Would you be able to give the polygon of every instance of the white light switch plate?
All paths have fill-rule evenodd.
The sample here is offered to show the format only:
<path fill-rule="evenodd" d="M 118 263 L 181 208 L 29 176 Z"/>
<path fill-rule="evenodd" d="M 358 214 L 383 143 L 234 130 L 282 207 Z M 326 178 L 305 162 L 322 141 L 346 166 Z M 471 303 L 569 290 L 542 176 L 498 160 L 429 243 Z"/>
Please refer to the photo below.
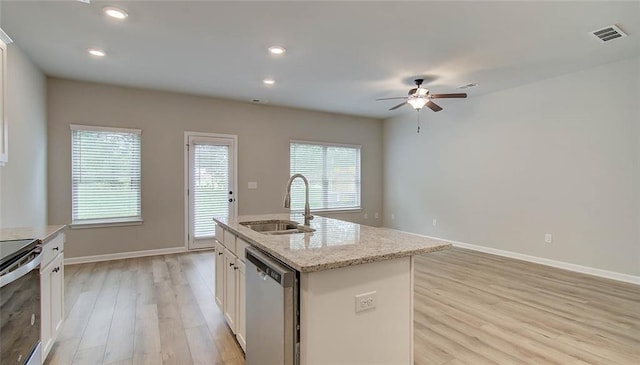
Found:
<path fill-rule="evenodd" d="M 248 189 L 257 189 L 258 187 L 258 183 L 256 182 L 248 182 Z"/>

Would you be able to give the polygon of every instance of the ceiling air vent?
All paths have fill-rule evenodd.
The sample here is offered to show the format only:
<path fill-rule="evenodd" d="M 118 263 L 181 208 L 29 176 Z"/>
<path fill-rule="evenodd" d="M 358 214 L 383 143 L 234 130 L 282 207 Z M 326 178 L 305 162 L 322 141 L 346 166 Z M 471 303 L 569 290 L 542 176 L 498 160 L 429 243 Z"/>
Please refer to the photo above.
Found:
<path fill-rule="evenodd" d="M 478 86 L 478 83 L 467 83 L 469 84 L 462 85 L 457 87 L 456 89 L 460 89 L 462 90 L 472 88 Z"/>
<path fill-rule="evenodd" d="M 607 42 L 615 39 L 622 38 L 628 36 L 622 30 L 615 25 L 611 25 L 595 31 L 591 32 L 592 34 L 603 42 Z"/>

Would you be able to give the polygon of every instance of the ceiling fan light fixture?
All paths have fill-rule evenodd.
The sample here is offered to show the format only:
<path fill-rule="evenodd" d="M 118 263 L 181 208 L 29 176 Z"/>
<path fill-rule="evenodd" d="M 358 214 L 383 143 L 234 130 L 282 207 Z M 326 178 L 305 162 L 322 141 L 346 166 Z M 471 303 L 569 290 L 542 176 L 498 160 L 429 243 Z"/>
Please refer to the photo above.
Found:
<path fill-rule="evenodd" d="M 428 98 L 422 97 L 416 97 L 414 98 L 409 98 L 407 101 L 414 109 L 419 110 L 423 108 L 428 102 Z"/>

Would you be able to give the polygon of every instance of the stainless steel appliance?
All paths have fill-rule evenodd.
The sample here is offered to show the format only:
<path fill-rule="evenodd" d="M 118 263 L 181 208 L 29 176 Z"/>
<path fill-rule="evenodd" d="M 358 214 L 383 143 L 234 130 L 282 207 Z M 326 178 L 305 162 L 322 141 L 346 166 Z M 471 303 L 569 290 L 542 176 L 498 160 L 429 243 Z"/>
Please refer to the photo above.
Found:
<path fill-rule="evenodd" d="M 42 260 L 41 247 L 36 240 L 0 241 L 0 364 L 16 364 L 41 365 L 40 330 L 41 332 L 40 303 L 41 299 L 39 266 Z"/>
<path fill-rule="evenodd" d="M 247 247 L 246 253 L 246 365 L 299 365 L 299 276 L 296 271 L 264 253 L 252 247 Z"/>

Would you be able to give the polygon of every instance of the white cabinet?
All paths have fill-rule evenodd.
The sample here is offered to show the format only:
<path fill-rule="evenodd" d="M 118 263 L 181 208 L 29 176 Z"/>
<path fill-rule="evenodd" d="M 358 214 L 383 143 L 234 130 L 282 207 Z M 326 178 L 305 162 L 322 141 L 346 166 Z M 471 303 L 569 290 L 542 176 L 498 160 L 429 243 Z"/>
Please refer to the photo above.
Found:
<path fill-rule="evenodd" d="M 224 255 L 224 246 L 220 242 L 216 242 L 215 245 L 215 299 L 216 303 L 222 311 L 224 307 L 224 284 L 225 280 Z"/>
<path fill-rule="evenodd" d="M 219 242 L 216 242 L 215 281 L 215 294 L 216 302 L 223 313 L 225 320 L 236 337 L 243 350 L 245 349 L 246 345 L 245 300 L 245 275 L 244 250 L 249 244 L 241 239 L 236 237 L 233 233 L 223 229 L 218 225 L 216 228 L 216 237 Z"/>
<path fill-rule="evenodd" d="M 223 313 L 226 320 L 234 335 L 236 331 L 236 316 L 237 312 L 236 303 L 236 283 L 237 279 L 236 274 L 236 257 L 232 252 L 225 248 L 224 258 L 224 264 L 226 272 L 225 283 L 225 299 Z"/>
<path fill-rule="evenodd" d="M 45 360 L 62 327 L 64 316 L 64 267 L 63 263 L 64 257 L 64 234 L 60 233 L 43 245 L 43 259 L 40 270 L 41 288 L 41 339 L 43 354 L 42 359 Z"/>
<path fill-rule="evenodd" d="M 7 45 L 0 39 L 0 166 L 2 166 L 8 161 L 8 125 L 6 107 L 7 106 L 6 99 L 7 92 L 6 88 L 7 78 Z"/>
<path fill-rule="evenodd" d="M 236 327 L 236 337 L 243 351 L 246 351 L 246 303 L 245 282 L 246 284 L 245 276 L 246 272 L 245 271 L 246 266 L 243 260 L 237 259 L 236 264 L 238 277 L 236 294 L 237 292 L 237 307 L 238 309 Z"/>

